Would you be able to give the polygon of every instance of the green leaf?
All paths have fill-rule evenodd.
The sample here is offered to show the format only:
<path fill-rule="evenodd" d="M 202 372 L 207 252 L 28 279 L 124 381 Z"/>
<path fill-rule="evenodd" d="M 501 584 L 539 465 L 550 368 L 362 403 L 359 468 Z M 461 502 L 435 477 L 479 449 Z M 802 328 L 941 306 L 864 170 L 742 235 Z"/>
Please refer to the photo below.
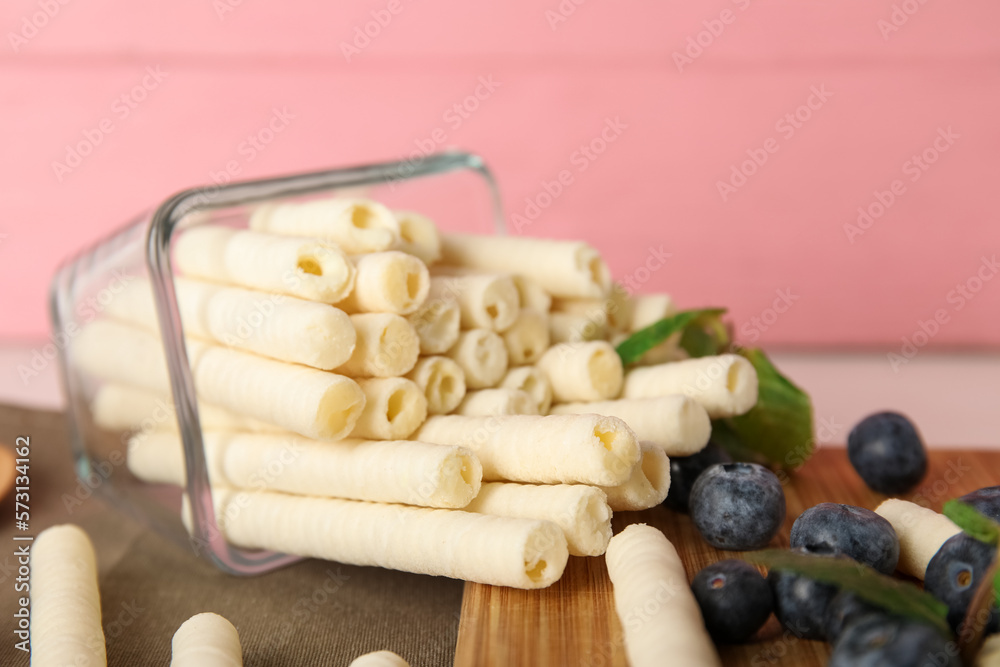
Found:
<path fill-rule="evenodd" d="M 778 371 L 762 350 L 755 348 L 742 348 L 734 351 L 749 360 L 757 372 L 759 389 L 757 403 L 748 413 L 725 420 L 725 424 L 746 448 L 755 452 L 771 462 L 789 468 L 795 468 L 801 465 L 811 456 L 815 449 L 812 402 L 808 395 Z"/>
<path fill-rule="evenodd" d="M 716 308 L 683 311 L 659 321 L 634 333 L 618 345 L 616 349 L 624 364 L 628 365 L 637 362 L 645 353 L 664 341 L 676 332 L 681 331 L 690 326 L 697 324 L 705 318 L 717 318 L 724 313 L 725 309 Z"/>
<path fill-rule="evenodd" d="M 979 541 L 996 546 L 1000 541 L 1000 525 L 976 510 L 973 506 L 956 499 L 952 499 L 946 502 L 943 507 L 943 513 L 966 533 Z"/>
<path fill-rule="evenodd" d="M 932 595 L 912 584 L 880 573 L 872 568 L 845 557 L 838 558 L 815 556 L 776 549 L 748 553 L 743 557 L 750 562 L 764 565 L 770 569 L 792 572 L 825 583 L 833 584 L 895 614 L 930 624 L 947 636 L 952 635 L 947 620 L 948 607 Z"/>
<path fill-rule="evenodd" d="M 690 357 L 695 358 L 722 354 L 728 350 L 730 343 L 730 337 L 728 328 L 722 321 L 720 314 L 704 314 L 684 329 L 678 345 L 687 352 Z"/>

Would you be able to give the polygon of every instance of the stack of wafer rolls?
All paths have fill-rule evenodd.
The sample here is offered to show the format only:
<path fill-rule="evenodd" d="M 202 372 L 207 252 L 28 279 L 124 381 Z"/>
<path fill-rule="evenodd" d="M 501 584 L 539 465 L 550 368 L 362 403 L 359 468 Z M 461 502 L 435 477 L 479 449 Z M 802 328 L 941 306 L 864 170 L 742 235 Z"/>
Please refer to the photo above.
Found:
<path fill-rule="evenodd" d="M 614 347 L 622 338 L 675 312 L 668 294 L 632 295 L 615 283 L 598 251 L 584 242 L 442 233 L 427 216 L 364 199 L 330 198 L 266 204 L 249 213 L 245 230 L 205 223 L 180 232 L 172 248 L 175 284 L 219 528 L 228 542 L 240 546 L 524 588 L 545 587 L 560 578 L 568 556 L 596 556 L 607 549 L 613 512 L 647 509 L 662 503 L 669 489 L 669 457 L 694 455 L 710 440 L 710 418 L 743 414 L 756 403 L 756 374 L 743 359 L 729 355 L 686 361 L 669 340 L 631 368 L 625 368 Z M 127 433 L 129 472 L 147 483 L 186 486 L 185 457 L 149 281 L 136 279 L 73 339 L 69 357 L 91 388 L 91 418 L 100 429 Z"/>

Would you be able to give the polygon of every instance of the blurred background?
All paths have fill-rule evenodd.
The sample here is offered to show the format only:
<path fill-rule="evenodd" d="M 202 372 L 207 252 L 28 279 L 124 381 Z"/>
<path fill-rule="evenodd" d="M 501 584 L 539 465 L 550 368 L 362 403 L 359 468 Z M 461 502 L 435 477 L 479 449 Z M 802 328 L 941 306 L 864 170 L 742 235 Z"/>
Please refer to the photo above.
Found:
<path fill-rule="evenodd" d="M 752 0 L 646 1 L 558 0 L 467 3 L 454 0 L 370 0 L 336 3 L 302 0 L 183 0 L 153 4 L 106 0 L 6 0 L 0 8 L 0 119 L 4 153 L 0 172 L 0 401 L 53 406 L 60 402 L 53 368 L 28 378 L 18 371 L 49 338 L 46 298 L 49 281 L 58 263 L 184 187 L 408 157 L 456 146 L 483 155 L 500 183 L 511 233 L 585 239 L 603 251 L 616 275 L 645 291 L 669 291 L 681 307 L 727 306 L 740 343 L 763 346 L 815 398 L 821 441 L 842 442 L 856 418 L 883 407 L 909 411 L 934 445 L 996 445 L 1000 440 L 1000 228 L 994 194 L 1000 171 L 1000 4 L 983 0 L 947 4 L 922 0 L 847 0 L 822 3 Z"/>

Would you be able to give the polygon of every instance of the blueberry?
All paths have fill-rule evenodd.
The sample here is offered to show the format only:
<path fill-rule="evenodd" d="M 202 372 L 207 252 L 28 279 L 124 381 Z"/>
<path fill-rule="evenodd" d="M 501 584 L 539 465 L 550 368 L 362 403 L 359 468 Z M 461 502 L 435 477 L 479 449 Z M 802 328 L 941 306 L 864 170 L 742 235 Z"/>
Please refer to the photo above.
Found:
<path fill-rule="evenodd" d="M 714 547 L 731 550 L 746 550 L 763 548 L 774 536 L 783 522 L 786 510 L 784 493 L 778 478 L 770 471 L 759 464 L 745 463 L 718 463 L 709 467 L 698 477 L 690 493 L 690 507 L 692 519 L 705 540 Z"/>
<path fill-rule="evenodd" d="M 827 667 L 962 667 L 957 648 L 951 638 L 945 636 L 932 626 L 912 620 L 883 614 L 868 614 L 851 623 L 841 634 L 835 644 Z"/>
<path fill-rule="evenodd" d="M 855 593 L 846 590 L 842 590 L 833 597 L 828 606 L 823 628 L 826 640 L 831 643 L 835 642 L 846 627 L 864 616 L 871 614 L 885 613 L 882 608 L 863 599 Z"/>
<path fill-rule="evenodd" d="M 985 516 L 991 518 L 993 521 L 1000 522 L 1000 486 L 994 486 L 990 487 L 986 487 L 962 496 L 959 500 L 972 506 Z"/>
<path fill-rule="evenodd" d="M 678 511 L 687 512 L 689 507 L 689 498 L 691 490 L 697 478 L 705 469 L 714 464 L 731 462 L 731 458 L 726 451 L 713 442 L 709 442 L 707 446 L 695 454 L 684 457 L 670 457 L 670 485 L 668 495 L 664 502 L 666 506 Z"/>
<path fill-rule="evenodd" d="M 948 617 L 949 624 L 956 632 L 964 618 L 970 603 L 983 578 L 996 556 L 996 548 L 979 541 L 963 533 L 959 533 L 946 541 L 930 561 L 925 574 L 925 589 L 946 604 L 949 608 Z M 997 611 L 994 607 L 988 620 L 988 632 L 995 632 L 997 628 Z"/>
<path fill-rule="evenodd" d="M 925 476 L 927 469 L 927 457 L 923 442 L 912 423 L 903 415 L 891 412 L 882 412 L 866 417 L 853 428 L 848 437 L 848 458 L 859 475 L 872 490 L 888 495 L 902 494 L 914 488 Z"/>
<path fill-rule="evenodd" d="M 824 629 L 828 606 L 839 591 L 837 585 L 818 582 L 805 576 L 778 570 L 771 570 L 767 578 L 774 595 L 775 614 L 783 626 L 799 638 L 814 639 L 823 639 L 825 635 Z M 825 544 L 792 549 L 797 552 L 822 557 L 835 557 L 841 554 Z"/>
<path fill-rule="evenodd" d="M 813 544 L 825 543 L 846 555 L 885 574 L 892 574 L 895 570 L 899 555 L 899 540 L 891 524 L 885 519 L 870 510 L 845 504 L 821 503 L 803 512 L 793 524 L 790 536 L 790 546 L 797 547 Z"/>
<path fill-rule="evenodd" d="M 701 610 L 706 628 L 714 640 L 719 643 L 741 643 L 747 641 L 766 622 L 772 611 L 772 592 L 766 580 L 755 568 L 745 561 L 729 559 L 709 565 L 696 574 L 692 582 L 692 590 Z"/>

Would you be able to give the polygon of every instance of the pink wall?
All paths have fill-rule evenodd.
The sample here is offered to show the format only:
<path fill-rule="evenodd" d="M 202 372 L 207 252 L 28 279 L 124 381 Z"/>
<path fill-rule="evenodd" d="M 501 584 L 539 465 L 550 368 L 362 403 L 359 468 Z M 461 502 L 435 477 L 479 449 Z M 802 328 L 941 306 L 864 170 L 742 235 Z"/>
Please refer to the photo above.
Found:
<path fill-rule="evenodd" d="M 604 249 L 616 274 L 632 275 L 659 246 L 672 255 L 645 288 L 671 291 L 683 305 L 729 304 L 745 340 L 776 344 L 863 344 L 895 349 L 938 312 L 943 322 L 931 340 L 934 345 L 1000 345 L 1000 279 L 977 282 L 998 272 L 981 261 L 1000 253 L 995 197 L 1000 149 L 1000 4 L 987 0 L 947 3 L 913 0 L 847 0 L 837 3 L 750 0 L 481 2 L 388 0 L 344 3 L 249 0 L 183 0 L 154 4 L 118 0 L 5 0 L 0 9 L 0 126 L 3 138 L 0 196 L 0 339 L 44 335 L 48 279 L 59 260 L 182 187 L 204 183 L 233 160 L 246 178 L 403 156 L 441 127 L 441 146 L 459 146 L 484 155 L 500 180 L 509 216 L 530 214 L 529 206 L 564 169 L 572 180 L 524 231 L 533 235 L 582 236 Z M 893 204 L 851 243 L 844 230 L 896 180 Z M 253 152 L 242 142 L 268 124 L 276 108 L 293 116 L 271 144 Z M 88 135 L 101 141 L 79 166 L 58 175 L 52 165 Z M 342 51 L 374 13 L 390 17 L 377 36 L 347 59 Z M 764 163 L 724 200 L 717 184 L 750 156 Z M 499 83 L 464 119 L 448 111 L 477 91 L 481 76 Z M 619 118 L 605 152 L 591 160 L 579 151 Z M 699 37 L 706 45 L 679 69 L 675 56 L 710 28 Z M 793 295 L 792 306 L 772 319 L 777 290 Z M 923 171 L 910 160 L 924 151 L 937 160 Z M 796 127 L 780 119 L 798 110 L 804 120 Z M 968 282 L 980 291 L 962 296 L 955 287 Z M 575 11 L 556 23 L 560 6 Z"/>

